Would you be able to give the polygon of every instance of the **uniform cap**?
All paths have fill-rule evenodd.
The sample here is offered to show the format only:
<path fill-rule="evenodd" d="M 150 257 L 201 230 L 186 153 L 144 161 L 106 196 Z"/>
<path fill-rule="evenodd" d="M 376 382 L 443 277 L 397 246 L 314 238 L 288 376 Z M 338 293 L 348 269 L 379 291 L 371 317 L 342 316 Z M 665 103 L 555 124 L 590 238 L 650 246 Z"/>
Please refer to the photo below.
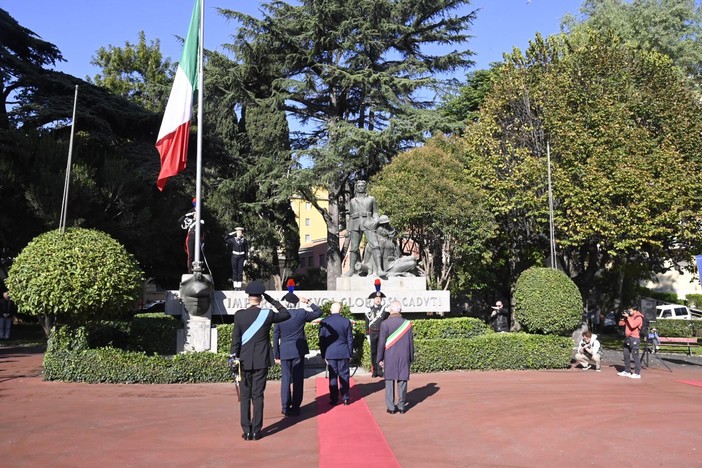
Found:
<path fill-rule="evenodd" d="M 292 304 L 295 304 L 299 302 L 299 298 L 293 293 L 287 293 L 282 299 Z"/>
<path fill-rule="evenodd" d="M 386 298 L 385 294 L 379 291 L 378 292 L 374 292 L 371 294 L 370 294 L 368 298 L 371 299 L 375 298 L 376 297 Z"/>
<path fill-rule="evenodd" d="M 245 293 L 252 296 L 262 296 L 265 292 L 265 286 L 261 281 L 257 280 L 248 284 L 245 289 Z"/>
<path fill-rule="evenodd" d="M 244 228 L 242 227 L 235 227 L 235 231 L 244 231 Z"/>

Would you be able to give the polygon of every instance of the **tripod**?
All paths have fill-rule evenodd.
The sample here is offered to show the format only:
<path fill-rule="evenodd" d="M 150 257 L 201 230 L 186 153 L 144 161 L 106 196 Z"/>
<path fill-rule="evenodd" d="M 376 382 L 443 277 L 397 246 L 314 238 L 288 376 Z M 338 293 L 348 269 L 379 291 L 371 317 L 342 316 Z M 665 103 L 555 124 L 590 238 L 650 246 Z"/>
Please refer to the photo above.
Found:
<path fill-rule="evenodd" d="M 640 359 L 641 365 L 645 364 L 648 369 L 649 366 L 649 357 L 652 355 L 672 373 L 672 369 L 655 353 L 651 354 L 651 346 L 647 336 L 646 338 L 641 340 L 643 347 L 642 354 Z"/>

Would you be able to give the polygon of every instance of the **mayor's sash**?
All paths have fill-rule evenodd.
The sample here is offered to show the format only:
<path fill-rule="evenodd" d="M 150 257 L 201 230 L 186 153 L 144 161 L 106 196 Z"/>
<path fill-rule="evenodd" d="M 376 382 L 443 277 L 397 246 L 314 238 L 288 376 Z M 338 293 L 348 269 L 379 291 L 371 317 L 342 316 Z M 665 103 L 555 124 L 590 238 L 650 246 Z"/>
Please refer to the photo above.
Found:
<path fill-rule="evenodd" d="M 409 320 L 405 319 L 403 323 L 386 339 L 385 348 L 388 349 L 394 345 L 410 330 L 412 326 Z"/>

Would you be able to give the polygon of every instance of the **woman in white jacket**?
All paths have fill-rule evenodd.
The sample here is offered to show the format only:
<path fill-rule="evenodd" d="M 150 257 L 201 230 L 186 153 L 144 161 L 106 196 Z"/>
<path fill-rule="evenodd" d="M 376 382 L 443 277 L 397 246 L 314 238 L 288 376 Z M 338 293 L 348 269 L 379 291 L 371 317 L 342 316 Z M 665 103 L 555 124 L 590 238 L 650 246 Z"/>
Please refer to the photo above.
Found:
<path fill-rule="evenodd" d="M 580 364 L 583 370 L 588 370 L 594 365 L 597 372 L 601 372 L 600 359 L 600 343 L 597 339 L 597 335 L 588 330 L 583 333 L 582 339 L 574 359 Z"/>

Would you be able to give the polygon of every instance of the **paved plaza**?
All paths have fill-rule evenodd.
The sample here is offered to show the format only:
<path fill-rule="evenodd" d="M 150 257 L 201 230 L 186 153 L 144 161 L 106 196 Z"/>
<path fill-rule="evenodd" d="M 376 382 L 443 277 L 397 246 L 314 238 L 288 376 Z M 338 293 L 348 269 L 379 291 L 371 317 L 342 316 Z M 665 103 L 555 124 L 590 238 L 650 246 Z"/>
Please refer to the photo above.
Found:
<path fill-rule="evenodd" d="M 404 414 L 386 414 L 382 381 L 359 373 L 353 380 L 401 467 L 489 466 L 493 467 L 650 466 L 702 467 L 702 359 L 664 355 L 673 372 L 657 364 L 643 371 L 641 381 L 616 376 L 622 359 L 619 352 L 605 356 L 602 373 L 577 369 L 542 371 L 454 372 L 411 375 L 409 386 L 410 409 Z M 208 467 L 245 466 L 306 467 L 320 466 L 315 376 L 307 379 L 301 416 L 285 418 L 280 414 L 279 382 L 272 381 L 267 385 L 263 440 L 247 442 L 240 438 L 238 406 L 233 384 L 144 385 L 80 384 L 42 381 L 41 372 L 42 354 L 39 348 L 0 347 L 0 458 L 4 467 L 68 466 L 72 467 Z M 345 466 L 377 467 L 359 445 L 356 458 Z"/>

